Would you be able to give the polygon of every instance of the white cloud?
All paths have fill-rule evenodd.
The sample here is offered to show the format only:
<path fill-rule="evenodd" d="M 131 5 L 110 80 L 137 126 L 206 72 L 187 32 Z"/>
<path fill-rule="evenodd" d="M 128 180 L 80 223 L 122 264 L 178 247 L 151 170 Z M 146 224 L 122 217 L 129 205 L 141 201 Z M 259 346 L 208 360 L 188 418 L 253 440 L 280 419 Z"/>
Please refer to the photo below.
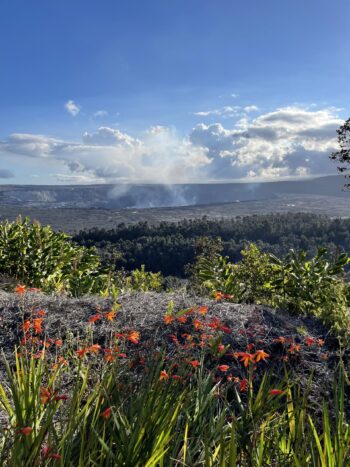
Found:
<path fill-rule="evenodd" d="M 259 110 L 259 108 L 255 105 L 248 105 L 250 106 L 245 106 L 243 110 L 248 113 L 253 112 L 255 112 Z"/>
<path fill-rule="evenodd" d="M 80 107 L 72 100 L 70 100 L 66 102 L 64 106 L 68 113 L 70 114 L 74 117 L 78 115 L 80 111 Z"/>
<path fill-rule="evenodd" d="M 238 121 L 233 128 L 227 129 L 218 123 L 210 125 L 200 124 L 193 129 L 190 135 L 190 139 L 193 144 L 208 148 L 208 154 L 212 159 L 211 169 L 214 176 L 223 177 L 225 173 L 237 178 L 255 175 L 264 178 L 276 178 L 280 176 L 297 176 L 311 174 L 333 173 L 332 165 L 327 156 L 336 148 L 336 130 L 343 121 L 335 115 L 335 109 L 310 110 L 296 106 L 282 108 L 261 115 L 251 120 L 246 117 Z"/>
<path fill-rule="evenodd" d="M 163 183 L 246 178 L 272 179 L 334 173 L 334 166 L 327 156 L 337 147 L 336 130 L 342 122 L 332 107 L 319 110 L 289 105 L 251 118 L 247 113 L 228 128 L 219 122 L 210 124 L 200 123 L 193 128 L 187 137 L 180 137 L 174 128 L 155 125 L 136 137 L 112 127 L 102 126 L 94 132 L 85 132 L 80 141 L 74 142 L 42 135 L 24 134 L 12 134 L 6 140 L 0 141 L 0 163 L 3 156 L 5 161 L 12 155 L 17 157 L 34 158 L 52 166 L 56 164 L 59 180 L 77 183 L 131 181 L 151 181 Z"/>
<path fill-rule="evenodd" d="M 195 146 L 187 139 L 178 137 L 175 130 L 160 126 L 151 128 L 142 135 L 141 140 L 115 129 L 101 126 L 95 133 L 83 133 L 82 142 L 70 142 L 40 135 L 12 134 L 7 140 L 0 143 L 0 156 L 12 154 L 29 157 L 41 158 L 59 162 L 68 168 L 73 177 L 69 180 L 84 182 L 88 180 L 112 182 L 121 181 L 150 181 L 167 183 L 192 180 L 196 177 L 203 176 L 202 169 L 212 162 L 207 156 L 208 149 Z M 67 179 L 67 175 L 63 174 L 58 176 L 60 180 Z"/>
<path fill-rule="evenodd" d="M 194 115 L 199 116 L 205 117 L 210 116 L 224 116 L 222 115 L 229 116 L 235 116 L 240 108 L 239 106 L 225 106 L 220 108 L 204 111 L 195 112 Z"/>
<path fill-rule="evenodd" d="M 100 118 L 104 117 L 108 115 L 108 111 L 104 110 L 99 110 L 97 111 L 92 115 L 96 118 Z"/>

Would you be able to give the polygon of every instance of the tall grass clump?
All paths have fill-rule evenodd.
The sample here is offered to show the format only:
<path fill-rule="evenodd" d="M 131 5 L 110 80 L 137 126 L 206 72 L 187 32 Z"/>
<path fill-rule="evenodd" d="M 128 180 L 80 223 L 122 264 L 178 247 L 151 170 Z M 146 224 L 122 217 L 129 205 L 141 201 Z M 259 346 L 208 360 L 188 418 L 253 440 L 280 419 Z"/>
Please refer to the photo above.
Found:
<path fill-rule="evenodd" d="M 45 360 L 19 356 L 13 370 L 7 365 L 8 385 L 0 384 L 0 405 L 7 415 L 8 424 L 1 432 L 1 465 L 15 467 L 40 465 L 83 466 L 88 465 L 111 466 L 167 466 L 174 465 L 211 466 L 344 466 L 350 464 L 350 433 L 345 404 L 345 380 L 342 367 L 334 383 L 334 390 L 331 408 L 325 401 L 318 416 L 307 396 L 289 378 L 287 373 L 276 390 L 272 375 L 267 373 L 257 387 L 250 379 L 245 393 L 215 382 L 201 365 L 187 382 L 185 367 L 177 370 L 178 379 L 162 377 L 162 360 L 156 359 L 149 363 L 141 379 L 131 374 L 119 363 L 114 362 L 98 382 L 92 377 L 93 369 L 78 362 L 71 369 L 70 384 L 68 390 L 66 370 L 63 365 L 52 371 Z"/>

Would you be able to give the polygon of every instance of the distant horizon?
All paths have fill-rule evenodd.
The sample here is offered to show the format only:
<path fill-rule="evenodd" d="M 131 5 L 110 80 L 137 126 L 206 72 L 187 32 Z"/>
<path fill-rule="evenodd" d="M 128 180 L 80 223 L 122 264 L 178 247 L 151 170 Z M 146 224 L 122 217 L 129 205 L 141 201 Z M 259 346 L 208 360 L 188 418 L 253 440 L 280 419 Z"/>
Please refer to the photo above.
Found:
<path fill-rule="evenodd" d="M 0 183 L 0 187 L 16 186 L 21 187 L 63 187 L 78 187 L 101 186 L 109 186 L 113 187 L 118 185 L 135 186 L 151 185 L 158 186 L 194 185 L 219 184 L 260 184 L 269 183 L 292 182 L 300 182 L 309 180 L 313 180 L 332 177 L 333 178 L 338 178 L 344 180 L 344 185 L 346 182 L 344 175 L 336 174 L 323 174 L 321 175 L 313 175 L 302 177 L 294 177 L 265 180 L 249 179 L 250 178 L 231 180 L 215 180 L 199 181 L 183 182 L 165 183 L 148 181 L 150 182 L 143 181 L 137 182 L 108 182 L 94 183 L 66 184 L 62 183 L 56 184 L 38 184 L 32 183 L 30 184 Z"/>

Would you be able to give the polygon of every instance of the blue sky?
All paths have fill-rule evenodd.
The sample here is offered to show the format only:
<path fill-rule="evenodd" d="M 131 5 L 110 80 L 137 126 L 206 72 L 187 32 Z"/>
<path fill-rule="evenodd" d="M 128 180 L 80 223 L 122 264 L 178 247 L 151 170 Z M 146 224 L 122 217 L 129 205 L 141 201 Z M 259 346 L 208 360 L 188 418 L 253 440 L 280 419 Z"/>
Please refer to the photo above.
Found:
<path fill-rule="evenodd" d="M 77 183 L 146 180 L 168 182 L 172 181 L 256 178 L 268 179 L 326 174 L 335 169 L 325 156 L 335 147 L 335 129 L 350 113 L 350 58 L 348 36 L 349 0 L 264 0 L 239 1 L 229 0 L 143 0 L 58 0 L 3 0 L 0 9 L 0 183 Z"/>

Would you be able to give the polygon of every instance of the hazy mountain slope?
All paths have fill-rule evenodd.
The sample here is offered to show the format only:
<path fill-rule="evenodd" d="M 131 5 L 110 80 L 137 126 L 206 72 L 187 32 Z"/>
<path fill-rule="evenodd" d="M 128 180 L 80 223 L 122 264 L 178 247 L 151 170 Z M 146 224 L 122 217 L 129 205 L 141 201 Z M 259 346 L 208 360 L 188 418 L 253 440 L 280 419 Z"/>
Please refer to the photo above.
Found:
<path fill-rule="evenodd" d="M 350 198 L 349 193 L 343 191 L 344 178 L 339 176 L 328 176 L 309 180 L 256 183 L 222 183 L 200 184 L 166 185 L 110 185 L 60 186 L 28 185 L 24 186 L 14 185 L 0 185 L 0 205 L 14 205 L 42 207 L 71 207 L 136 208 L 178 206 L 211 204 L 258 200 L 275 199 L 285 195 L 297 194 L 331 196 L 342 198 Z"/>

